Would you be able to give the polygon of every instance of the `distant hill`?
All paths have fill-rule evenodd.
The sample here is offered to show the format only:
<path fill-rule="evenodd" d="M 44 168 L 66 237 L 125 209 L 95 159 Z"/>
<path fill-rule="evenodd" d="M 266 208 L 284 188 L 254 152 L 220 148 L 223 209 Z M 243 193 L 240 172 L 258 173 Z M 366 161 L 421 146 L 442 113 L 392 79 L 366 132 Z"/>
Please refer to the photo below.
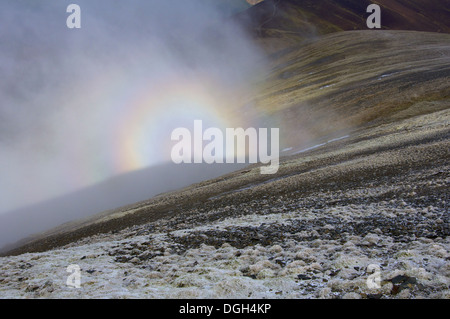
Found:
<path fill-rule="evenodd" d="M 450 33 L 450 0 L 444 0 L 310 0 L 264 0 L 244 12 L 237 14 L 235 18 L 246 27 L 249 31 L 270 53 L 286 47 L 297 44 L 302 41 L 333 32 L 353 30 L 367 30 L 366 20 L 369 15 L 366 10 L 371 3 L 380 5 L 382 12 L 382 29 L 395 30 L 408 30 Z"/>
<path fill-rule="evenodd" d="M 271 71 L 259 84 L 261 93 L 249 102 L 255 104 L 273 120 L 272 125 L 283 128 L 280 134 L 285 147 L 293 147 L 322 136 L 337 134 L 341 137 L 356 127 L 374 125 L 436 110 L 442 110 L 450 107 L 450 34 L 410 31 L 384 30 L 378 31 L 365 30 L 338 32 L 322 36 L 317 40 L 306 43 L 299 47 L 292 47 L 272 56 Z"/>
<path fill-rule="evenodd" d="M 248 3 L 252 5 L 254 5 L 260 2 L 265 1 L 263 0 L 247 0 Z"/>
<path fill-rule="evenodd" d="M 246 166 L 246 164 L 218 164 L 214 165 L 202 164 L 191 165 L 187 164 L 174 164 L 170 162 L 117 176 L 92 186 L 84 188 L 78 191 L 33 205 L 15 210 L 5 214 L 0 214 L 0 251 L 4 245 L 11 244 L 28 236 L 42 232 L 65 223 L 90 217 L 95 214 L 149 199 L 158 194 L 181 188 L 196 183 L 223 175 Z"/>

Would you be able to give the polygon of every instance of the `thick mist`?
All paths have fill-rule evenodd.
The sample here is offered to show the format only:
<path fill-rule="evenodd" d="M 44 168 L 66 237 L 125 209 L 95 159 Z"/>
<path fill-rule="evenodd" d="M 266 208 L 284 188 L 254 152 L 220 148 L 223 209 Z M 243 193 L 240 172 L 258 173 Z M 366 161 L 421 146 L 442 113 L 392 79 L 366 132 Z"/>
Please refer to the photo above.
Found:
<path fill-rule="evenodd" d="M 109 1 L 105 0 L 49 1 L 16 0 L 3 2 L 0 14 L 0 102 L 0 217 L 5 214 L 2 227 L 26 225 L 27 220 L 7 212 L 49 200 L 109 180 L 115 176 L 161 164 L 170 160 L 170 131 L 179 126 L 191 127 L 194 119 L 203 119 L 205 123 L 216 127 L 254 125 L 258 115 L 250 103 L 244 105 L 245 97 L 253 93 L 252 79 L 264 69 L 263 57 L 238 26 L 227 23 L 227 17 L 241 7 L 238 1 L 176 0 Z M 137 200 L 132 181 L 128 180 L 119 200 L 111 201 L 111 207 L 94 205 L 96 197 L 102 202 L 121 191 L 92 193 L 90 203 L 71 202 L 65 196 L 64 207 L 70 207 L 71 214 L 63 219 L 72 220 L 93 213 L 95 209 L 111 209 Z M 189 184 L 181 171 L 177 177 L 171 174 L 166 181 L 161 175 L 151 183 L 159 185 L 143 195 L 149 195 Z M 67 7 L 71 2 L 81 6 L 81 29 L 70 29 L 66 27 Z M 33 213 L 42 231 L 56 220 L 47 206 L 37 205 Z M 25 228 L 9 231 L 16 234 L 14 240 L 35 231 Z M 191 181 L 201 181 L 203 169 Z M 148 187 L 140 179 L 137 188 Z M 204 178 L 215 176 L 210 170 Z M 8 242 L 3 237 L 0 246 Z M 37 207 L 47 207 L 41 212 Z M 223 172 L 221 167 L 216 175 Z"/>

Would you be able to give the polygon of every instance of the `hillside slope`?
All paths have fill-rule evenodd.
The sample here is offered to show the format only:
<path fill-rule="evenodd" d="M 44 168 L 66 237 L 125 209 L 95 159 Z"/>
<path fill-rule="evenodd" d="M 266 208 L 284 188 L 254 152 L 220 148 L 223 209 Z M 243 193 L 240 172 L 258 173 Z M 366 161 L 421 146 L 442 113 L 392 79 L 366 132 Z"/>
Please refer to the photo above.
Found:
<path fill-rule="evenodd" d="M 36 241 L 11 253 L 36 252 L 0 258 L 0 295 L 4 298 L 299 298 L 449 298 L 449 217 L 448 213 L 450 169 L 450 111 L 447 109 L 352 132 L 349 137 L 284 159 L 279 174 L 262 180 L 257 167 L 244 170 L 148 201 L 127 209 Z M 67 266 L 76 263 L 82 270 L 82 282 L 79 290 L 66 287 Z M 366 283 L 374 268 L 379 270 L 380 288 L 371 288 Z"/>
<path fill-rule="evenodd" d="M 241 13 L 236 16 L 237 21 L 243 24 L 268 52 L 275 52 L 279 50 L 322 35 L 340 31 L 357 30 L 367 30 L 366 20 L 370 14 L 366 12 L 368 5 L 373 3 L 381 6 L 382 29 L 393 30 L 409 30 L 446 33 L 450 32 L 449 20 L 450 22 L 450 0 L 380 0 L 376 1 L 362 0 L 266 0 Z"/>
<path fill-rule="evenodd" d="M 383 6 L 385 30 L 365 30 L 364 12 L 368 1 L 351 0 L 323 1 L 265 0 L 237 18 L 247 22 L 255 37 L 271 54 L 269 72 L 256 83 L 260 93 L 241 102 L 259 109 L 268 126 L 280 128 L 283 155 L 277 175 L 261 175 L 258 164 L 134 204 L 68 224 L 29 238 L 4 254 L 0 261 L 0 296 L 7 298 L 283 298 L 350 298 L 379 299 L 450 298 L 450 224 L 448 187 L 450 180 L 450 37 L 448 33 L 448 1 L 393 0 L 373 1 Z M 79 265 L 82 272 L 82 286 L 78 289 L 67 289 L 67 267 L 70 263 Z M 370 287 L 367 280 L 378 270 L 379 287 Z"/>
<path fill-rule="evenodd" d="M 296 172 L 312 171 L 324 165 L 317 163 L 305 166 L 301 151 L 336 139 L 333 145 L 346 142 L 351 135 L 387 125 L 408 131 L 405 125 L 399 122 L 420 116 L 442 112 L 442 119 L 434 119 L 442 126 L 440 135 L 448 129 L 448 111 L 450 103 L 450 35 L 443 34 L 415 33 L 404 31 L 380 31 L 368 41 L 364 40 L 371 31 L 333 33 L 300 49 L 287 53 L 274 62 L 272 73 L 260 85 L 265 86 L 264 94 L 256 98 L 257 105 L 278 123 L 286 150 L 281 155 L 299 158 L 295 165 L 281 166 L 279 172 L 273 176 L 260 175 L 257 168 L 250 174 L 248 170 L 241 171 L 208 181 L 113 212 L 98 215 L 82 222 L 72 224 L 43 238 L 39 237 L 8 253 L 19 254 L 24 252 L 43 251 L 64 245 L 88 236 L 114 231 L 164 218 L 208 203 L 207 199 L 237 190 L 250 184 L 264 183 L 269 180 L 280 180 Z M 378 44 L 377 49 L 364 56 L 365 49 L 371 47 L 375 40 Z M 281 183 L 276 188 L 288 192 L 293 190 L 284 189 Z M 404 46 L 407 40 L 415 46 Z"/>
<path fill-rule="evenodd" d="M 339 134 L 343 135 L 353 128 L 368 124 L 375 125 L 388 121 L 393 121 L 413 115 L 447 108 L 450 95 L 449 85 L 450 71 L 450 35 L 424 32 L 404 31 L 349 31 L 335 33 L 324 36 L 319 40 L 281 52 L 273 58 L 271 73 L 260 83 L 261 95 L 250 98 L 249 103 L 256 105 L 273 120 L 272 126 L 283 127 L 282 133 L 284 147 L 301 147 L 304 143 L 322 136 Z"/>

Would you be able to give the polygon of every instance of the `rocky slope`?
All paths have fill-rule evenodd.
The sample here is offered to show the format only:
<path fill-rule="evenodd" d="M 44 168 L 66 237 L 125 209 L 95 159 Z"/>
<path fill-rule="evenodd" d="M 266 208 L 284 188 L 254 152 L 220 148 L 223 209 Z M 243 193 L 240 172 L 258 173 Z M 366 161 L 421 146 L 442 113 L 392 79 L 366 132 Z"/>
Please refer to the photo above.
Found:
<path fill-rule="evenodd" d="M 0 259 L 0 296 L 8 298 L 223 298 L 449 298 L 449 216 L 448 207 L 450 110 L 444 110 L 354 132 L 349 137 L 285 159 L 279 176 L 265 181 L 259 180 L 257 167 L 241 171 L 217 180 L 203 183 L 178 193 L 166 196 L 158 201 L 179 202 L 178 208 L 164 214 L 153 213 L 151 203 L 98 220 L 105 226 L 130 223 L 128 228 L 85 237 L 61 247 L 39 253 L 30 253 Z M 71 263 L 81 266 L 82 284 L 78 290 L 66 286 L 67 268 Z M 372 288 L 366 284 L 374 269 L 379 269 L 380 288 Z M 148 219 L 141 224 L 132 226 L 134 216 Z M 187 195 L 192 205 L 183 205 L 183 200 Z M 89 234 L 90 225 L 79 230 Z M 63 237 L 53 237 L 62 245 Z"/>
<path fill-rule="evenodd" d="M 383 30 L 338 32 L 291 47 L 272 56 L 270 73 L 258 83 L 262 93 L 249 97 L 245 103 L 253 103 L 269 119 L 267 124 L 279 126 L 282 133 L 283 156 L 278 174 L 262 176 L 257 165 L 113 211 L 63 226 L 35 237 L 22 246 L 8 252 L 9 256 L 0 258 L 0 296 L 6 298 L 82 298 L 97 297 L 122 298 L 450 298 L 449 191 L 450 169 L 450 35 L 425 32 Z M 66 285 L 69 264 L 80 265 L 82 279 L 80 288 L 72 289 Z M 380 279 L 378 288 L 367 285 L 374 269 Z"/>

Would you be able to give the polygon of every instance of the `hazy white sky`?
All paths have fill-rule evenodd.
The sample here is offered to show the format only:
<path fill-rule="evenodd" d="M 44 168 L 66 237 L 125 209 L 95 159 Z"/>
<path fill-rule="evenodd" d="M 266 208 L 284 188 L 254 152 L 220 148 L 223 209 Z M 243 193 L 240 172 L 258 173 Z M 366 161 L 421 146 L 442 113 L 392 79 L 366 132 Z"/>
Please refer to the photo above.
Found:
<path fill-rule="evenodd" d="M 131 169 L 140 168 L 165 160 L 166 140 L 170 141 L 170 121 L 175 117 L 174 126 L 204 114 L 206 122 L 230 122 L 233 117 L 224 110 L 223 103 L 215 103 L 219 96 L 233 97 L 235 90 L 245 90 L 252 72 L 259 69 L 260 54 L 237 27 L 222 22 L 224 17 L 235 11 L 248 6 L 243 0 L 143 0 L 121 1 L 99 0 L 94 1 L 16 0 L 2 2 L 0 14 L 0 154 L 0 213 L 77 189 Z M 81 6 L 81 29 L 68 29 L 66 8 L 71 2 Z M 177 96 L 187 104 L 180 112 L 167 101 L 172 96 Z"/>

